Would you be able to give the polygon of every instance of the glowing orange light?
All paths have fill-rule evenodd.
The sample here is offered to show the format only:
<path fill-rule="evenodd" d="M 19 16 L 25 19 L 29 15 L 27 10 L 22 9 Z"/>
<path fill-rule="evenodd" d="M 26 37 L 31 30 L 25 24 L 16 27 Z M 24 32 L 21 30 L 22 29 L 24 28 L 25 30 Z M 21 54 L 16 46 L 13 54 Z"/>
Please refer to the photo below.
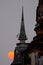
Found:
<path fill-rule="evenodd" d="M 9 51 L 8 54 L 8 58 L 13 59 L 14 57 L 14 52 L 13 51 Z"/>

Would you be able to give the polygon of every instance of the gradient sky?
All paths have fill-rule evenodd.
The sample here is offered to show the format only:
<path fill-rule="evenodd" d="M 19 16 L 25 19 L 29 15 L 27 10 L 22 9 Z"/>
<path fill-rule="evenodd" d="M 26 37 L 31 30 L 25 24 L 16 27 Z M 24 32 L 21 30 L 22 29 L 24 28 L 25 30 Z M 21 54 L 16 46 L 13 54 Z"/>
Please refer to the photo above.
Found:
<path fill-rule="evenodd" d="M 17 42 L 20 42 L 16 39 L 18 39 L 16 36 L 20 31 L 21 18 L 22 10 L 22 4 L 24 8 L 24 20 L 26 32 L 28 38 L 27 42 L 31 42 L 33 38 L 36 34 L 35 35 L 34 29 L 36 22 L 36 9 L 38 2 L 38 0 L 0 0 L 0 65 L 10 65 L 12 61 L 13 60 L 8 59 L 7 55 L 8 51 L 12 50 L 13 52 L 15 48 Z"/>

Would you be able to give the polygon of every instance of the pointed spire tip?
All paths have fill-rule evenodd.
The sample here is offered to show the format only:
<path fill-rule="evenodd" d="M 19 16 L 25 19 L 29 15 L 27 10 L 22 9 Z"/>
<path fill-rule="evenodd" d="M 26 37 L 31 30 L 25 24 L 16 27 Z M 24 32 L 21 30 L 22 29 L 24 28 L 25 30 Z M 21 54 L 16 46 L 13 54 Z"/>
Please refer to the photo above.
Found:
<path fill-rule="evenodd" d="M 22 21 L 24 21 L 24 16 L 23 9 L 23 5 L 22 7 Z"/>
<path fill-rule="evenodd" d="M 27 37 L 25 31 L 24 19 L 23 9 L 23 5 L 22 7 L 22 15 L 21 24 L 20 33 L 18 39 L 19 40 L 27 40 Z"/>

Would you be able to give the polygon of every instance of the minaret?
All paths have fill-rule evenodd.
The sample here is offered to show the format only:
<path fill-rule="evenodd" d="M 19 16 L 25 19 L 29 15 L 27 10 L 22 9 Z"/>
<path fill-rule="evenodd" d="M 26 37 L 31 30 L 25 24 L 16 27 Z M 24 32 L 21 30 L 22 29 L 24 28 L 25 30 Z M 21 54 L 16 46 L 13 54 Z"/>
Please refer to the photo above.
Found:
<path fill-rule="evenodd" d="M 18 40 L 21 40 L 19 41 L 23 42 L 28 39 L 27 38 L 25 31 L 24 19 L 23 8 L 22 6 L 22 13 L 21 24 L 20 32 Z"/>

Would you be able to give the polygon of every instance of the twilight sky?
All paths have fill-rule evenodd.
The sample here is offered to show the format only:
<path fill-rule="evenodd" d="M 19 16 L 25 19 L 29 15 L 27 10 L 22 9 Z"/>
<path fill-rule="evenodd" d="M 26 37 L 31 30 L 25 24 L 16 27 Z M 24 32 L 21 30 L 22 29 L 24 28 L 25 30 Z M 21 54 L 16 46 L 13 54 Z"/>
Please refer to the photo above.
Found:
<path fill-rule="evenodd" d="M 24 8 L 24 20 L 26 32 L 28 38 L 27 42 L 31 42 L 33 38 L 36 34 L 35 35 L 34 29 L 36 22 L 36 9 L 38 2 L 38 0 L 0 0 L 0 65 L 11 65 L 9 64 L 13 61 L 9 59 L 8 59 L 7 55 L 8 51 L 12 50 L 13 52 L 15 48 L 17 42 L 20 42 L 16 39 L 18 39 L 16 36 L 20 31 L 21 18 L 22 12 L 22 4 Z"/>

